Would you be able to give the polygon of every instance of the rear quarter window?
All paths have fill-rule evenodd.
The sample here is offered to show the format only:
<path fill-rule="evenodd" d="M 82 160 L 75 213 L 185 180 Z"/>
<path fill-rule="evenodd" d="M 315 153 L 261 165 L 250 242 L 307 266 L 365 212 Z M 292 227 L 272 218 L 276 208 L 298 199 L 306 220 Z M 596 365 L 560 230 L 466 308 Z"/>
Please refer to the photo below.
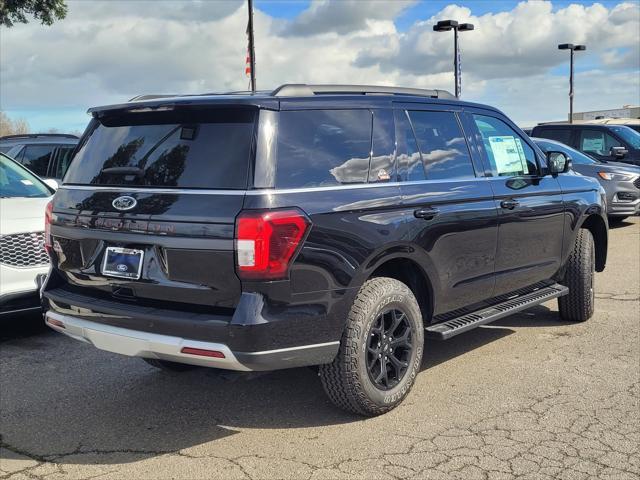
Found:
<path fill-rule="evenodd" d="M 286 111 L 280 112 L 277 155 L 276 188 L 298 188 L 363 183 L 367 182 L 370 161 L 372 126 L 372 113 L 368 110 L 307 110 L 303 111 Z"/>
<path fill-rule="evenodd" d="M 254 134 L 255 109 L 217 109 L 209 110 L 144 113 L 132 113 L 93 121 L 83 142 L 75 155 L 65 178 L 65 184 L 152 187 L 166 187 L 220 189 L 243 189 L 247 187 L 249 164 Z"/>
<path fill-rule="evenodd" d="M 37 175 L 43 177 L 47 176 L 48 167 L 51 159 L 52 153 L 56 147 L 55 145 L 27 145 L 23 151 L 19 161 L 30 170 Z"/>

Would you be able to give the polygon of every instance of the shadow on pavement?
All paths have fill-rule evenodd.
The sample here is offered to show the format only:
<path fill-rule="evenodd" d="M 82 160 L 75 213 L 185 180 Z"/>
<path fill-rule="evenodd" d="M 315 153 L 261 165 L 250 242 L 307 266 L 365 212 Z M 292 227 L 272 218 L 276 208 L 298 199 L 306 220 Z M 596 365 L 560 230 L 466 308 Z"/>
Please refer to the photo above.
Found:
<path fill-rule="evenodd" d="M 311 369 L 296 369 L 267 373 L 245 381 L 243 376 L 209 369 L 200 369 L 178 374 L 158 371 L 137 359 L 113 355 L 46 330 L 40 334 L 7 342 L 3 344 L 1 379 L 3 394 L 0 398 L 2 444 L 10 450 L 25 452 L 37 458 L 43 457 L 62 463 L 128 463 L 166 452 L 174 452 L 236 434 L 238 428 L 273 429 L 342 425 L 365 420 L 335 408 L 327 399 L 317 376 Z M 434 366 L 512 333 L 508 328 L 495 329 L 478 329 L 445 342 L 427 341 L 423 369 Z M 12 453 L 0 454 L 0 459 Z"/>
<path fill-rule="evenodd" d="M 635 217 L 628 217 L 623 220 L 621 220 L 613 221 L 609 220 L 609 228 L 610 230 L 614 229 L 623 228 L 633 224 L 635 223 L 631 220 Z"/>
<path fill-rule="evenodd" d="M 40 311 L 17 314 L 9 314 L 0 316 L 0 342 L 37 335 L 49 330 L 44 323 L 43 317 Z"/>

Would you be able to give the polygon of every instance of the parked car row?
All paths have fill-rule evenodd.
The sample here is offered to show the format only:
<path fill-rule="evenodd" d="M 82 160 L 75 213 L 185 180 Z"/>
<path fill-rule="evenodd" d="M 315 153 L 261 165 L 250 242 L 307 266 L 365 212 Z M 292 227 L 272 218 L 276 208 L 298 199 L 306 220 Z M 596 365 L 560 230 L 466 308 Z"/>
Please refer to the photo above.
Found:
<path fill-rule="evenodd" d="M 0 316 L 18 312 L 40 309 L 37 277 L 47 273 L 49 269 L 49 258 L 44 248 L 45 229 L 44 216 L 45 208 L 55 191 L 53 187 L 4 154 L 0 153 Z"/>
<path fill-rule="evenodd" d="M 544 124 L 533 127 L 530 134 L 532 137 L 545 138 L 558 141 L 584 153 L 598 160 L 607 162 L 612 161 L 627 163 L 640 166 L 640 133 L 625 125 L 597 124 Z"/>
<path fill-rule="evenodd" d="M 632 215 L 640 214 L 640 167 L 629 164 L 614 162 L 605 162 L 599 161 L 558 141 L 533 137 L 532 138 L 543 151 L 563 151 L 572 161 L 572 169 L 580 174 L 597 179 L 605 190 L 607 202 L 607 212 L 610 223 L 617 223 Z"/>
<path fill-rule="evenodd" d="M 50 178 L 60 181 L 66 172 L 70 164 L 73 152 L 78 142 L 78 136 L 66 134 L 24 134 L 0 137 L 0 152 L 6 154 L 27 168 L 33 173 L 42 178 Z"/>

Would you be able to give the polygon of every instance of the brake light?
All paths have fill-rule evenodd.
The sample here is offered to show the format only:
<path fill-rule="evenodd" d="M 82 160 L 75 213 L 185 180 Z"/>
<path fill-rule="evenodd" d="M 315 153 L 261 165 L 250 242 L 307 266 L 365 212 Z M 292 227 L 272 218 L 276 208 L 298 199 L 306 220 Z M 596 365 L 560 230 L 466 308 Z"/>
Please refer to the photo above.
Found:
<path fill-rule="evenodd" d="M 286 209 L 288 210 L 256 211 L 242 211 L 236 220 L 236 246 L 238 275 L 243 279 L 272 280 L 286 278 L 290 263 L 307 232 L 311 224 L 307 216 L 300 209 Z"/>
<path fill-rule="evenodd" d="M 45 210 L 45 215 L 44 238 L 44 247 L 47 252 L 50 253 L 52 249 L 52 239 L 50 230 L 51 226 L 53 205 L 53 200 L 47 203 Z"/>

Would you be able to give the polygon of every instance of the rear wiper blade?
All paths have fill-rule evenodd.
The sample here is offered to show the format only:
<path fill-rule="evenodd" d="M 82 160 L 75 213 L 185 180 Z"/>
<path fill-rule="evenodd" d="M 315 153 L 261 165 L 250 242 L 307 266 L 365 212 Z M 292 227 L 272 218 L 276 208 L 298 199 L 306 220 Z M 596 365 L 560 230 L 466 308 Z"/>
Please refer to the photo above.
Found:
<path fill-rule="evenodd" d="M 144 169 L 137 167 L 109 167 L 101 169 L 101 173 L 109 174 L 124 175 L 131 175 L 142 176 L 144 173 Z"/>

